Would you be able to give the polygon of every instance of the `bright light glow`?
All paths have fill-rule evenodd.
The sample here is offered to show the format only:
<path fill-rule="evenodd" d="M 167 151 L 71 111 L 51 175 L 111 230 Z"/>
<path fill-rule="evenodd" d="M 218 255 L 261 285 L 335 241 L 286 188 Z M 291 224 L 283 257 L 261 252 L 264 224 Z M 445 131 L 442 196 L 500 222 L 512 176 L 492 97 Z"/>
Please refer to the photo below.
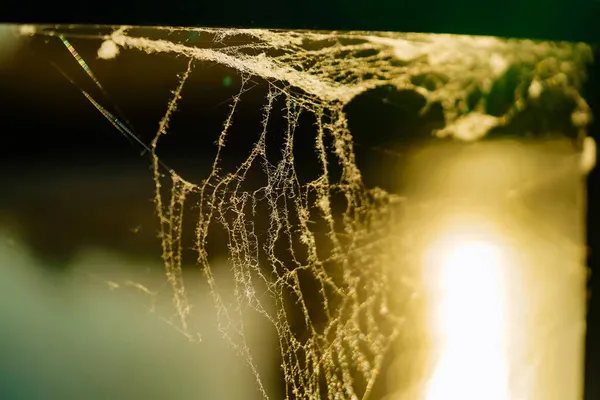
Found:
<path fill-rule="evenodd" d="M 445 400 L 450 399 L 473 400 L 509 400 L 508 379 L 508 357 L 505 334 L 507 330 L 506 301 L 504 293 L 505 280 L 503 276 L 503 256 L 500 248 L 485 241 L 468 240 L 458 237 L 442 241 L 440 246 L 432 247 L 428 263 L 427 270 L 431 273 L 433 308 L 433 331 L 439 351 L 427 390 L 427 400 Z"/>

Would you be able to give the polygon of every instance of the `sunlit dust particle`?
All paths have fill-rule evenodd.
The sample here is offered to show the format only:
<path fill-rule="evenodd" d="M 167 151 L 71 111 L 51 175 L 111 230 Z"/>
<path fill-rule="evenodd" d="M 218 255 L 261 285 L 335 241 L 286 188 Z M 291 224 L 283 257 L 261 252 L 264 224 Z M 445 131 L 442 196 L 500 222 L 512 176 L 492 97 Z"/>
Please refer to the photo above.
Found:
<path fill-rule="evenodd" d="M 119 49 L 116 43 L 111 40 L 107 40 L 102 43 L 102 44 L 97 53 L 99 58 L 104 59 L 111 59 L 115 58 L 118 54 L 119 53 Z"/>
<path fill-rule="evenodd" d="M 36 27 L 33 25 L 21 25 L 19 29 L 20 34 L 25 35 L 33 36 L 36 32 Z"/>

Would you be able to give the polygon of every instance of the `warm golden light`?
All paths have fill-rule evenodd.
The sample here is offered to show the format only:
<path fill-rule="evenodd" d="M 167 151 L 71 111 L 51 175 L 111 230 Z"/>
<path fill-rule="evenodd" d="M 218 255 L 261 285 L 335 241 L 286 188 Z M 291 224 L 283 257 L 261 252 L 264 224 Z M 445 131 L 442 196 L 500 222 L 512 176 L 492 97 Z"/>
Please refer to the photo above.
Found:
<path fill-rule="evenodd" d="M 460 399 L 465 400 L 509 400 L 508 381 L 508 359 L 505 333 L 507 329 L 506 302 L 504 290 L 505 282 L 503 275 L 503 251 L 493 243 L 459 236 L 446 238 L 430 250 L 428 270 L 433 293 L 432 328 L 438 350 L 431 379 L 428 384 L 426 400 Z"/>
<path fill-rule="evenodd" d="M 445 144 L 416 151 L 407 178 L 410 196 L 407 202 L 407 218 L 401 228 L 409 236 L 407 248 L 416 256 L 409 261 L 417 272 L 420 286 L 411 323 L 416 333 L 399 342 L 395 384 L 396 399 L 456 400 L 580 400 L 583 396 L 586 271 L 585 267 L 584 204 L 581 158 L 568 141 L 492 141 L 469 145 Z"/>

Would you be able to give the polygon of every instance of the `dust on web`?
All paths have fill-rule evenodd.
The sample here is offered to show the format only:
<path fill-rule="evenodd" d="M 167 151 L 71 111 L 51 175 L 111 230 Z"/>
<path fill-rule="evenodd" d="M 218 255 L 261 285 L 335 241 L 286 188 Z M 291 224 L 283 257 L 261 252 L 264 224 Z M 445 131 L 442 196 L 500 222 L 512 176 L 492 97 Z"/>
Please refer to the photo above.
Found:
<path fill-rule="evenodd" d="M 329 32 L 223 29 L 153 28 L 152 37 L 137 27 L 117 27 L 107 34 L 88 34 L 88 39 L 103 39 L 97 57 L 110 61 L 126 50 L 183 57 L 189 61 L 169 102 L 156 134 L 148 148 L 152 156 L 162 253 L 167 279 L 172 289 L 178 329 L 195 338 L 188 322 L 193 309 L 182 271 L 183 249 L 189 246 L 183 239 L 183 209 L 192 202 L 197 209 L 193 248 L 214 302 L 220 330 L 246 361 L 264 398 L 278 397 L 268 392 L 247 336 L 244 316 L 250 308 L 269 322 L 277 333 L 287 398 L 367 399 L 378 377 L 393 341 L 404 334 L 413 292 L 411 270 L 401 271 L 402 289 L 395 286 L 397 265 L 402 265 L 395 210 L 404 198 L 376 187 L 365 187 L 355 159 L 353 139 L 344 107 L 356 97 L 380 85 L 416 91 L 427 99 L 423 112 L 434 103 L 442 104 L 446 125 L 434 134 L 469 141 L 482 139 L 491 129 L 508 124 L 516 114 L 546 90 L 559 89 L 577 104 L 573 119 L 583 139 L 590 110 L 579 92 L 582 66 L 591 59 L 590 47 L 579 44 L 537 42 L 466 36 L 356 32 Z M 199 63 L 216 63 L 236 70 L 240 77 L 227 76 L 222 83 L 228 88 L 234 79 L 242 81 L 239 92 L 230 100 L 230 110 L 217 137 L 212 172 L 199 183 L 189 182 L 162 162 L 157 153 L 162 137 L 168 134 L 188 79 Z M 224 152 L 236 112 L 253 76 L 268 81 L 268 92 L 262 106 L 262 128 L 255 143 L 233 173 L 223 173 Z M 314 156 L 321 170 L 311 181 L 302 183 L 296 171 L 294 140 L 298 119 L 303 112 L 315 116 Z M 516 69 L 523 84 L 515 89 L 513 105 L 501 115 L 489 115 L 484 99 L 471 105 L 468 96 L 476 88 L 485 94 L 511 68 Z M 227 232 L 229 260 L 235 285 L 232 293 L 224 294 L 216 281 L 209 243 L 211 227 L 217 224 Z M 267 158 L 269 124 L 276 101 L 283 99 L 287 123 L 279 161 Z M 262 168 L 266 184 L 250 191 L 243 185 L 251 169 Z M 59 36 L 55 28 L 27 27 L 20 29 L 23 35 Z M 258 213 L 268 220 L 267 236 L 259 234 L 257 226 Z M 330 173 L 333 161 L 342 171 L 335 180 Z M 303 324 L 300 335 L 293 316 L 300 314 Z M 64 28 L 60 33 L 67 39 L 74 34 Z M 306 304 L 319 303 L 318 313 Z M 121 121 L 103 113 L 114 125 Z M 341 212 L 333 204 L 342 200 Z"/>

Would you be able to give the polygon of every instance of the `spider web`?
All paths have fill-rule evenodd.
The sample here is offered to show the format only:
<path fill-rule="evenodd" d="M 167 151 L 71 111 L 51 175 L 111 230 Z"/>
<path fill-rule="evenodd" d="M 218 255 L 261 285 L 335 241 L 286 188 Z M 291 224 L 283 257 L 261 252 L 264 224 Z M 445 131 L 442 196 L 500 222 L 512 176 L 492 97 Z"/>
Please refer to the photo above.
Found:
<path fill-rule="evenodd" d="M 138 27 L 117 27 L 87 38 L 104 40 L 98 56 L 109 59 L 122 49 L 132 49 L 149 53 L 169 53 L 189 60 L 187 70 L 183 71 L 150 146 L 156 190 L 155 202 L 160 224 L 160 236 L 166 276 L 172 288 L 178 329 L 193 337 L 189 321 L 192 308 L 183 274 L 184 210 L 193 203 L 195 220 L 194 245 L 197 263 L 209 285 L 221 331 L 249 365 L 264 398 L 270 398 L 247 338 L 244 317 L 251 310 L 263 316 L 277 332 L 286 398 L 368 399 L 393 343 L 418 333 L 414 300 L 418 290 L 418 272 L 399 267 L 408 264 L 398 229 L 404 197 L 364 184 L 355 157 L 353 138 L 344 107 L 356 97 L 378 87 L 390 86 L 419 93 L 427 100 L 420 113 L 425 113 L 434 103 L 442 106 L 446 126 L 433 132 L 436 137 L 472 141 L 485 137 L 490 131 L 511 125 L 515 117 L 547 92 L 558 92 L 576 104 L 571 119 L 577 144 L 583 143 L 591 113 L 579 91 L 584 75 L 584 65 L 591 60 L 591 50 L 587 45 L 465 36 L 360 32 L 329 32 L 226 29 L 155 28 L 151 38 Z M 230 110 L 218 135 L 211 173 L 200 182 L 190 182 L 163 164 L 158 154 L 162 138 L 168 134 L 189 76 L 197 65 L 206 61 L 235 69 L 242 78 L 242 88 L 230 101 Z M 254 76 L 268 82 L 268 93 L 262 106 L 262 129 L 244 159 L 232 173 L 223 168 L 224 154 L 237 110 Z M 294 144 L 298 119 L 303 113 L 314 116 L 314 157 L 321 171 L 308 182 L 299 179 Z M 233 293 L 225 294 L 215 278 L 209 241 L 215 225 L 227 232 L 229 260 L 234 283 Z M 485 94 L 510 71 L 516 73 L 519 83 L 511 94 L 511 106 L 499 114 L 487 111 Z M 287 124 L 277 162 L 267 155 L 269 128 L 275 101 L 284 100 Z M 264 178 L 262 187 L 249 189 L 245 182 L 258 168 Z M 22 33 L 57 36 L 58 27 L 43 29 L 26 28 Z M 210 39 L 208 47 L 187 42 L 190 35 L 202 35 Z M 63 28 L 64 37 L 86 37 Z M 293 318 L 301 314 L 301 327 Z M 483 94 L 474 102 L 474 92 Z"/>

